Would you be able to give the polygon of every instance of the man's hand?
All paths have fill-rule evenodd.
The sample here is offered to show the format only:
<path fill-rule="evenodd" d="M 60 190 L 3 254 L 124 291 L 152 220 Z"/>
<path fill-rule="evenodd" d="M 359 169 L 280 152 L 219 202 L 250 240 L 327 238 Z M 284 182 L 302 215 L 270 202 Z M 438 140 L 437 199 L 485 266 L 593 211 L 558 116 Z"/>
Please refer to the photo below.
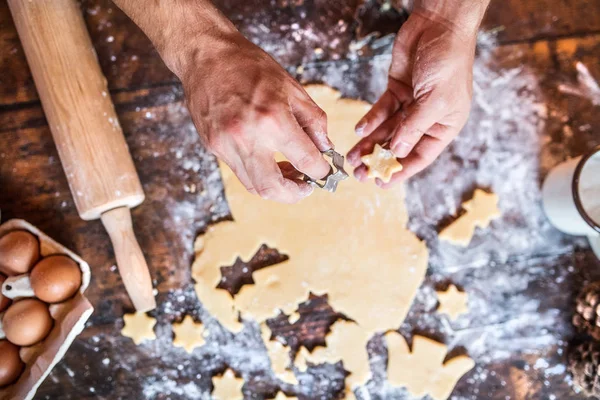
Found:
<path fill-rule="evenodd" d="M 298 201 L 312 192 L 312 186 L 298 179 L 298 171 L 317 179 L 323 178 L 331 168 L 319 152 L 332 148 L 326 133 L 327 122 L 325 113 L 316 105 L 301 86 L 267 54 L 237 33 L 218 42 L 211 43 L 212 51 L 199 57 L 182 77 L 189 109 L 198 131 L 206 146 L 229 166 L 248 190 L 264 198 L 290 203 Z M 291 162 L 292 169 L 288 162 L 275 163 L 275 153 L 280 153 Z"/>
<path fill-rule="evenodd" d="M 269 55 L 243 37 L 224 16 L 207 0 L 162 2 L 147 1 L 143 8 L 134 0 L 116 0 L 117 4 L 141 27 L 154 43 L 167 65 L 182 81 L 192 119 L 206 147 L 229 166 L 248 190 L 265 198 L 288 203 L 294 203 L 309 195 L 313 189 L 311 185 L 299 179 L 303 173 L 315 179 L 322 179 L 331 168 L 319 152 L 333 147 L 326 134 L 327 125 L 325 113 L 315 104 L 302 87 Z M 276 153 L 281 153 L 289 162 L 275 162 Z"/>
<path fill-rule="evenodd" d="M 348 154 L 348 162 L 356 168 L 354 174 L 361 181 L 367 180 L 367 169 L 360 159 L 362 155 L 371 153 L 376 143 L 382 144 L 389 143 L 389 147 L 404 165 L 403 170 L 393 175 L 389 184 L 377 179 L 377 184 L 385 188 L 410 177 L 427 167 L 457 135 L 467 121 L 472 98 L 472 74 L 477 30 L 488 0 L 460 1 L 429 1 L 422 0 L 398 33 L 394 46 L 387 90 L 356 126 L 356 133 L 363 138 Z M 465 4 L 471 8 L 462 9 Z M 425 3 L 432 3 L 431 8 Z"/>

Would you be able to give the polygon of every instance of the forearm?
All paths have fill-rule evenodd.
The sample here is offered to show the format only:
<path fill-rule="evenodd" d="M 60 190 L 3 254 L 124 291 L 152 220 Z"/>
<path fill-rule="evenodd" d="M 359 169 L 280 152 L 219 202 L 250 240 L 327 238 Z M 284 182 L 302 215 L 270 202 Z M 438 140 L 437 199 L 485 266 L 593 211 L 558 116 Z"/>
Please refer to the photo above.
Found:
<path fill-rule="evenodd" d="M 475 35 L 481 23 L 490 0 L 415 0 L 414 8 L 414 12 L 418 12 L 423 13 L 430 17 L 434 18 L 445 25 L 463 35 L 471 36 Z"/>
<path fill-rule="evenodd" d="M 223 39 L 235 35 L 237 31 L 233 24 L 208 0 L 114 0 L 115 4 L 125 12 L 142 30 L 149 38 L 157 49 L 166 65 L 181 79 L 185 73 L 187 66 L 204 52 L 213 48 Z"/>

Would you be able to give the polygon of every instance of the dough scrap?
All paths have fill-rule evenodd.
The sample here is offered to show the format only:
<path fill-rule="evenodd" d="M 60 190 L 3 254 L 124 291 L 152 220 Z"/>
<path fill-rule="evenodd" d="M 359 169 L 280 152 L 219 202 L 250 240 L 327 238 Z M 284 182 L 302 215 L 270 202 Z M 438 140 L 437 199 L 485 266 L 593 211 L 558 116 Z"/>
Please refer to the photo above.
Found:
<path fill-rule="evenodd" d="M 367 176 L 370 178 L 379 178 L 385 183 L 389 182 L 394 173 L 401 171 L 403 167 L 391 150 L 385 149 L 378 144 L 376 144 L 371 154 L 362 156 L 361 160 L 368 168 L 368 172 Z"/>
<path fill-rule="evenodd" d="M 450 225 L 441 231 L 438 239 L 446 241 L 455 245 L 464 247 L 468 246 L 473 236 L 476 227 L 483 228 L 488 227 L 491 221 L 501 215 L 500 211 L 497 206 L 498 200 L 498 196 L 493 193 L 488 193 L 480 189 L 476 189 L 473 198 L 462 205 L 466 212 Z"/>
<path fill-rule="evenodd" d="M 206 333 L 202 324 L 194 322 L 193 318 L 188 314 L 183 320 L 183 321 L 177 324 L 173 324 L 173 329 L 175 336 L 173 341 L 173 345 L 179 347 L 183 347 L 190 355 L 194 349 L 205 344 L 204 335 Z"/>
<path fill-rule="evenodd" d="M 227 369 L 222 376 L 216 376 L 212 378 L 214 388 L 212 394 L 212 398 L 216 400 L 242 400 L 243 398 L 242 388 L 244 384 L 244 380 L 236 377 L 234 373 L 231 369 Z"/>
<path fill-rule="evenodd" d="M 276 340 L 271 340 L 271 331 L 267 326 L 263 326 L 262 335 L 271 363 L 271 367 L 277 378 L 284 382 L 295 385 L 299 383 L 293 372 L 288 368 L 291 362 L 290 352 L 291 348 Z"/>
<path fill-rule="evenodd" d="M 130 314 L 123 315 L 124 325 L 121 331 L 121 335 L 131 338 L 136 345 L 138 345 L 146 340 L 155 340 L 156 336 L 153 329 L 157 321 L 143 312 L 138 312 Z"/>
<path fill-rule="evenodd" d="M 418 336 L 413 336 L 413 348 L 411 352 L 404 338 L 396 330 L 385 334 L 388 350 L 388 381 L 394 386 L 404 386 L 414 397 L 422 397 L 428 394 L 435 400 L 446 400 L 451 394 L 456 384 L 462 376 L 474 367 L 475 362 L 466 355 L 455 357 L 443 364 L 448 348 L 443 344 L 424 337 Z"/>
<path fill-rule="evenodd" d="M 467 303 L 468 295 L 464 292 L 458 290 L 455 285 L 450 285 L 444 293 L 440 291 L 436 292 L 440 304 L 437 312 L 441 314 L 446 314 L 453 320 L 462 314 L 468 313 L 468 305 Z"/>
<path fill-rule="evenodd" d="M 349 321 L 339 320 L 331 327 L 331 331 L 326 340 L 327 346 L 314 349 L 312 353 L 308 352 L 304 347 L 300 349 L 296 357 L 300 370 L 306 370 L 306 360 L 312 364 L 329 363 L 336 363 L 342 360 L 344 369 L 351 373 L 347 378 L 348 384 L 347 386 L 351 388 L 362 385 L 367 382 L 371 375 L 367 351 L 366 346 L 370 336 L 367 331 L 362 328 L 356 323 Z"/>
<path fill-rule="evenodd" d="M 375 186 L 365 185 L 351 178 L 343 182 L 334 194 L 318 189 L 309 197 L 295 206 L 270 202 L 248 193 L 229 168 L 221 163 L 222 176 L 228 201 L 235 221 L 219 223 L 205 235 L 203 249 L 197 256 L 192 268 L 198 295 L 205 307 L 226 326 L 238 326 L 236 309 L 245 317 L 251 317 L 262 322 L 276 314 L 279 309 L 289 314 L 312 292 L 318 295 L 328 293 L 330 304 L 337 310 L 349 316 L 368 332 L 372 333 L 397 327 L 402 323 L 426 271 L 428 254 L 425 244 L 406 229 L 407 217 L 404 201 L 404 191 L 401 186 L 384 191 Z M 327 112 L 329 124 L 328 131 L 339 152 L 345 154 L 355 143 L 354 125 L 371 106 L 361 101 L 340 98 L 339 92 L 320 84 L 305 88 L 315 101 Z M 258 249 L 262 243 L 291 257 L 288 261 L 253 272 L 254 285 L 244 285 L 233 300 L 226 291 L 215 289 L 220 279 L 220 267 L 232 264 L 237 256 L 248 261 Z"/>

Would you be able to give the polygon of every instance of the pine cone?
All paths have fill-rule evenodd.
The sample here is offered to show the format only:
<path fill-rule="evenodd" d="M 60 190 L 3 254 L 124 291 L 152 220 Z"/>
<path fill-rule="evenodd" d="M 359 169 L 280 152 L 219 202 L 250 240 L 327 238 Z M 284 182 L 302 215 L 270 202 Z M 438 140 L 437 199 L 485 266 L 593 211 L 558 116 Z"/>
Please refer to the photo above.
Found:
<path fill-rule="evenodd" d="M 588 285 L 581 291 L 576 300 L 576 311 L 572 321 L 578 332 L 590 335 L 596 340 L 600 340 L 600 282 L 595 282 Z"/>
<path fill-rule="evenodd" d="M 581 388 L 584 393 L 588 396 L 600 396 L 600 372 L 599 368 L 600 360 L 600 343 L 589 340 L 572 348 L 569 352 L 568 361 L 570 373 L 573 375 L 574 383 Z"/>

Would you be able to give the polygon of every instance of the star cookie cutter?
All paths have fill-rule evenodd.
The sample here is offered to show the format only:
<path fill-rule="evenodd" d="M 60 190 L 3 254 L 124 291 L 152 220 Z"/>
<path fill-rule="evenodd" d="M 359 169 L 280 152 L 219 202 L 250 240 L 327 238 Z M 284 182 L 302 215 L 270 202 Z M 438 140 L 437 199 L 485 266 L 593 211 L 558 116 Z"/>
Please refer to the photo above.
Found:
<path fill-rule="evenodd" d="M 326 190 L 332 193 L 336 191 L 339 182 L 348 178 L 349 177 L 343 168 L 344 160 L 343 156 L 332 149 L 323 152 L 321 153 L 331 159 L 330 165 L 331 164 L 330 172 L 322 180 L 314 180 L 307 175 L 304 176 L 303 180 L 308 183 L 319 188 Z"/>

